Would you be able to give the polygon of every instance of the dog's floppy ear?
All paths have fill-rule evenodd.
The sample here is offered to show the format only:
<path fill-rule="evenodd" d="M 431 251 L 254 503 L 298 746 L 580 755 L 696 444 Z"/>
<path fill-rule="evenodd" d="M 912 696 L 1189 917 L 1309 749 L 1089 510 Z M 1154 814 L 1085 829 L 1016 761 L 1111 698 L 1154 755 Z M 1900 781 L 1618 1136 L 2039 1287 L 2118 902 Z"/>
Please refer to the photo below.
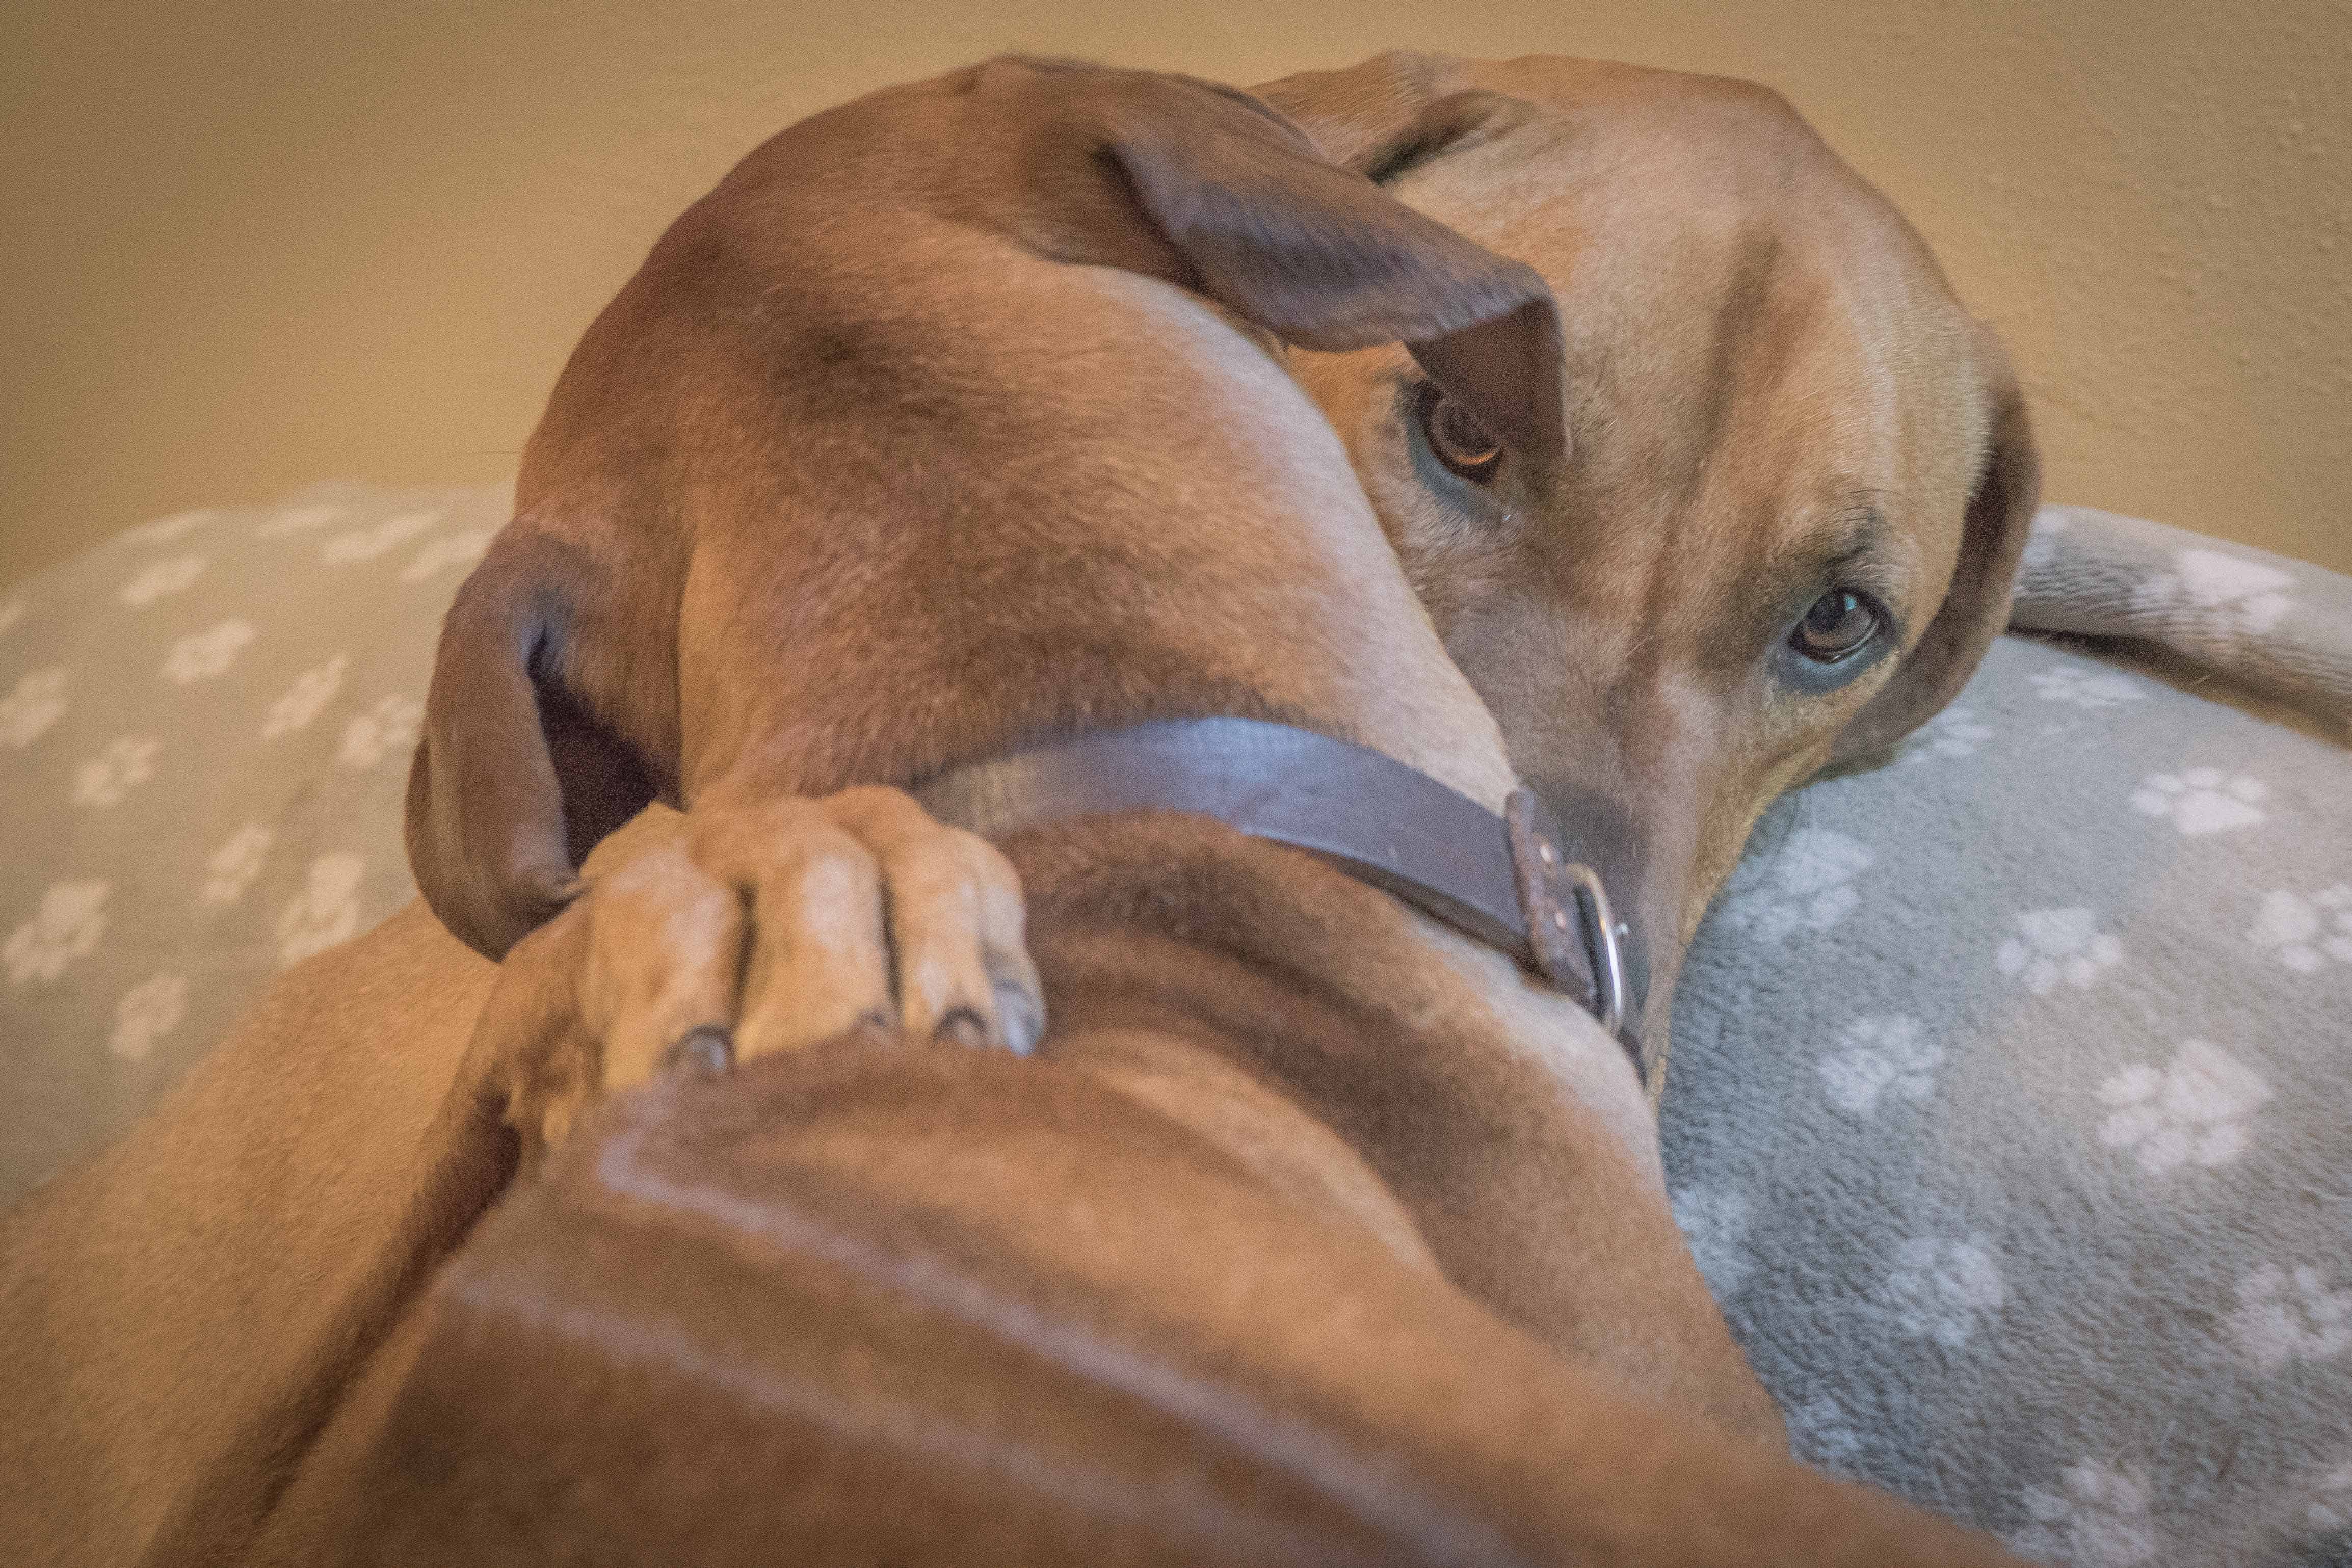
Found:
<path fill-rule="evenodd" d="M 1147 219 L 1181 262 L 1181 281 L 1287 341 L 1315 350 L 1345 350 L 1401 340 L 1444 390 L 1462 401 L 1495 436 L 1534 457 L 1557 457 L 1564 441 L 1563 350 L 1557 308 L 1549 287 L 1531 267 L 1500 256 L 1392 198 L 1364 175 L 1328 161 L 1296 126 L 1245 94 L 1169 78 L 1140 78 L 1153 85 L 1120 94 L 1109 113 L 1106 149 Z"/>
<path fill-rule="evenodd" d="M 519 523 L 501 532 L 459 591 L 444 622 L 406 795 L 405 841 L 415 881 L 434 914 L 459 939 L 493 960 L 556 913 L 578 892 L 574 867 L 594 843 L 645 806 L 656 792 L 651 778 L 628 747 L 597 723 L 561 678 L 563 644 L 590 570 L 574 548 Z"/>
<path fill-rule="evenodd" d="M 1872 698 L 1839 737 L 1832 765 L 1869 757 L 1893 745 L 1943 707 L 1964 685 L 1992 643 L 2008 623 L 2016 575 L 2040 497 L 2040 459 L 2021 388 L 2004 351 L 1989 329 L 1978 328 L 1979 359 L 1993 406 L 1986 456 L 1968 504 L 1958 559 L 1941 607 L 1888 684 Z"/>

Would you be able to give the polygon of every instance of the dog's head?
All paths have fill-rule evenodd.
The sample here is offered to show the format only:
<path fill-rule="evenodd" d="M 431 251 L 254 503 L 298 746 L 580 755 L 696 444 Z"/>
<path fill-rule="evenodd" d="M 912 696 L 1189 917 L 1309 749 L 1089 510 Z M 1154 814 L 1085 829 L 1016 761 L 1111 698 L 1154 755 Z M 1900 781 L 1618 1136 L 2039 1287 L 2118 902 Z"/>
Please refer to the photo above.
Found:
<path fill-rule="evenodd" d="M 794 603 L 831 591 L 778 534 L 779 512 L 833 488 L 871 492 L 856 464 L 948 470 L 943 447 L 1001 447 L 993 457 L 957 449 L 966 476 L 920 504 L 970 510 L 975 492 L 1087 426 L 1094 409 L 1066 396 L 1010 409 L 985 358 L 964 354 L 948 372 L 916 362 L 972 320 L 1050 308 L 973 266 L 1026 277 L 1036 262 L 1142 274 L 1203 295 L 1247 339 L 1334 352 L 1394 343 L 1416 376 L 1547 465 L 1564 429 L 1559 319 L 1545 282 L 1325 159 L 1300 130 L 1247 94 L 1186 78 L 1011 58 L 877 94 L 804 121 L 757 150 L 672 228 L 578 348 L 524 456 L 516 517 L 461 591 L 446 622 L 410 783 L 407 843 L 421 890 L 453 933 L 494 957 L 563 905 L 588 846 L 657 794 L 686 805 L 720 751 L 747 744 L 738 696 L 806 671 L 811 658 L 845 656 L 823 637 L 744 636 L 727 645 L 726 694 L 713 696 L 702 651 L 730 632 L 694 621 L 806 626 Z M 904 570 L 957 581 L 959 541 L 947 538 Z M 1096 359 L 1071 371 L 1084 388 L 1120 369 Z M 823 789 L 852 782 L 812 763 L 800 783 Z M 1152 439 L 1128 419 L 1108 444 Z M 866 552 L 903 551 L 906 528 Z M 828 716 L 793 714 L 819 734 Z"/>
<path fill-rule="evenodd" d="M 2012 579 L 2037 497 L 2037 460 L 2017 383 L 1995 339 L 1960 308 L 1918 237 L 1777 95 L 1747 84 L 1554 57 L 1484 64 L 1392 54 L 1349 70 L 1296 77 L 1256 89 L 1314 134 L 1327 152 L 1460 232 L 1536 267 L 1555 291 L 1564 329 L 1566 392 L 1560 437 L 1527 448 L 1392 350 L 1295 357 L 1297 372 L 1330 414 L 1447 647 L 1495 713 L 1519 773 L 1574 824 L 1652 939 L 1654 1000 L 1663 1000 L 1683 946 L 1766 804 L 1819 770 L 1882 752 L 1952 697 L 2005 622 Z"/>

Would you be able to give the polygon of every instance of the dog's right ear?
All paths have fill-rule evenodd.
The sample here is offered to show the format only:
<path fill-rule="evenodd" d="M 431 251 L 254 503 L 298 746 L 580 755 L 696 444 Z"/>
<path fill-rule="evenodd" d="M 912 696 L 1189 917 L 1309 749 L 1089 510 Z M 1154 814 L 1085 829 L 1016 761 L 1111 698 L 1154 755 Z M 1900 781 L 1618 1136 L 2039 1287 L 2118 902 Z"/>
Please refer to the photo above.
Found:
<path fill-rule="evenodd" d="M 1557 458 L 1565 442 L 1562 337 L 1549 287 L 1530 267 L 1502 257 L 1396 200 L 1362 174 L 1323 158 L 1307 134 L 1263 104 L 1241 93 L 1168 78 L 1137 78 L 1108 105 L 1106 150 L 1147 219 L 1183 264 L 1179 279 L 1287 341 L 1315 350 L 1341 350 L 1402 341 L 1444 391 L 1460 400 L 1496 437 L 1535 458 Z"/>
<path fill-rule="evenodd" d="M 1297 73 L 1250 89 L 1297 124 L 1330 161 L 1384 183 L 1416 163 L 1517 123 L 1529 112 L 1528 105 L 1494 92 L 1465 88 L 1463 64 L 1450 57 L 1411 51 L 1389 51 L 1343 69 Z"/>
<path fill-rule="evenodd" d="M 493 960 L 560 911 L 579 891 L 574 868 L 588 848 L 644 807 L 656 794 L 651 777 L 630 748 L 599 724 L 562 680 L 564 642 L 592 571 L 576 549 L 519 522 L 502 530 L 457 594 L 444 622 L 406 794 L 405 838 L 413 872 L 426 903 L 454 936 Z"/>

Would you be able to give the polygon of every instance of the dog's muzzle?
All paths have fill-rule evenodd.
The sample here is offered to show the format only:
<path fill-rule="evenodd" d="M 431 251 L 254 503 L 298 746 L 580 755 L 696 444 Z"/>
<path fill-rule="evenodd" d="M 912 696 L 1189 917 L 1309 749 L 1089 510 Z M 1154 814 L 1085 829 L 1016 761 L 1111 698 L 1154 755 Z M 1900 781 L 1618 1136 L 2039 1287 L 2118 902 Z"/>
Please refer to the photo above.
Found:
<path fill-rule="evenodd" d="M 1418 770 L 1370 749 L 1297 727 L 1234 716 L 1163 721 L 1090 734 L 952 768 L 913 791 L 934 818 L 992 839 L 1061 820 L 1156 810 L 1205 814 L 1253 837 L 1301 848 L 1517 960 L 1585 1008 L 1625 1048 L 1646 1085 L 1653 1067 L 1639 1028 L 1648 974 L 1640 939 L 1614 912 L 1601 877 L 1541 801 L 1525 788 L 1513 792 L 1501 817 Z"/>

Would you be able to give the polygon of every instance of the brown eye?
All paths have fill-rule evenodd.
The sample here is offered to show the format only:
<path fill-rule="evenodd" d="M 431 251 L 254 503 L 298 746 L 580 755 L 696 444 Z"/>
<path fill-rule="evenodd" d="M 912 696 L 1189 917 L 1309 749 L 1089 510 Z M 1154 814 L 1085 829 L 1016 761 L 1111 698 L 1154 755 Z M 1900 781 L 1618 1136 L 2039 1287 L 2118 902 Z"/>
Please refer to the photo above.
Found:
<path fill-rule="evenodd" d="M 1815 601 L 1790 635 L 1790 645 L 1804 657 L 1823 664 L 1839 663 L 1864 646 L 1877 634 L 1883 623 L 1882 614 L 1870 601 L 1850 591 L 1832 591 Z"/>
<path fill-rule="evenodd" d="M 1466 407 L 1432 384 L 1424 383 L 1418 409 L 1423 436 L 1432 453 L 1450 472 L 1472 483 L 1486 485 L 1494 477 L 1503 455 L 1503 445 L 1489 434 Z"/>

